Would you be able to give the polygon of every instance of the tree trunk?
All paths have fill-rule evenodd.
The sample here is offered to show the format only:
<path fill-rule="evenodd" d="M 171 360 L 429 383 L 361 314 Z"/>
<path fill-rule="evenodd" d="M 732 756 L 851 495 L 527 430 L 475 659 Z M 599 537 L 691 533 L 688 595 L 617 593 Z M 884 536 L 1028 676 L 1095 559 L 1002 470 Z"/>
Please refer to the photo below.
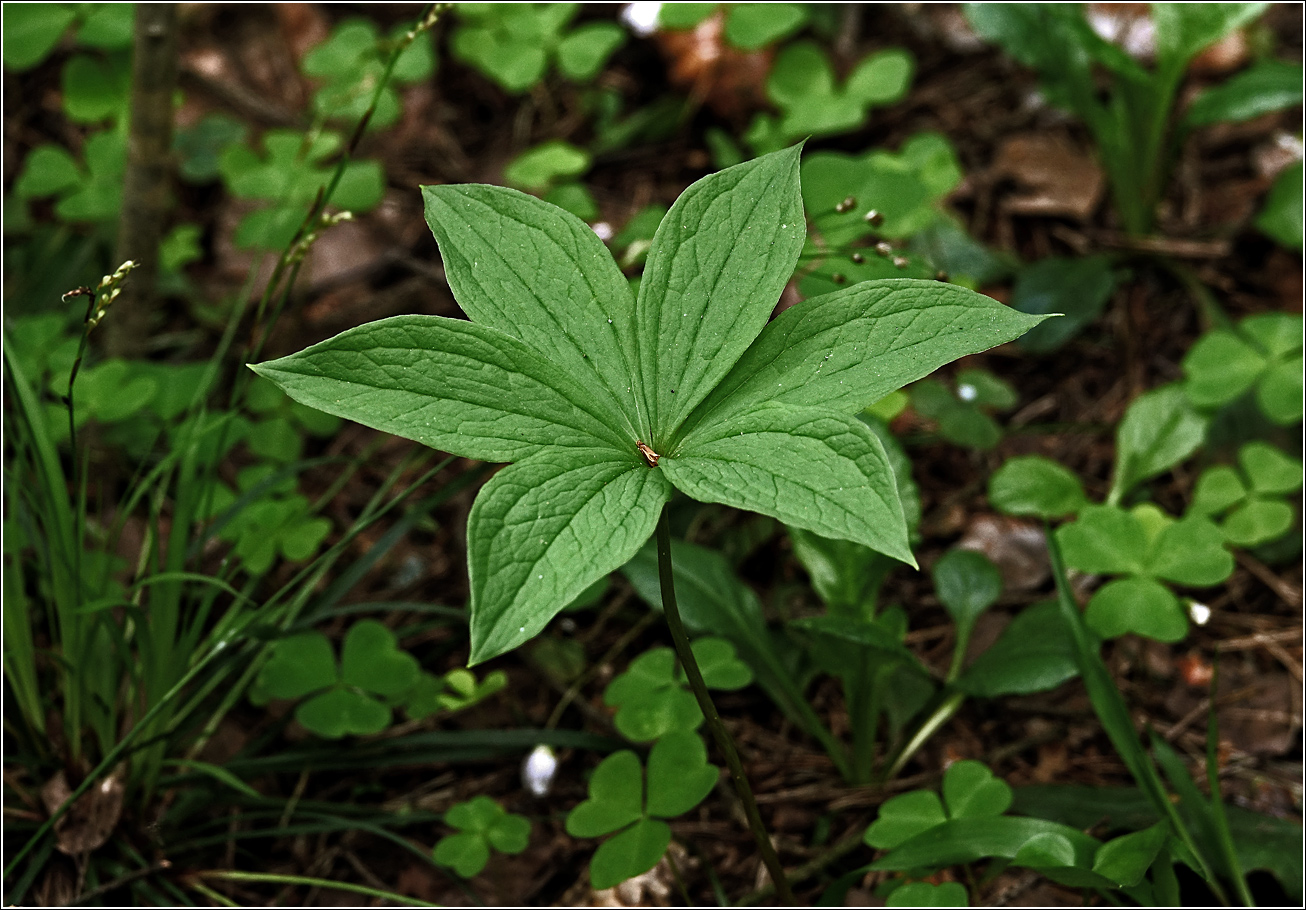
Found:
<path fill-rule="evenodd" d="M 170 203 L 172 123 L 174 111 L 173 98 L 177 81 L 177 5 L 173 3 L 140 3 L 136 7 L 134 32 L 130 122 L 126 173 L 115 266 L 130 258 L 138 264 L 103 323 L 106 349 L 111 356 L 128 357 L 141 355 L 145 350 L 156 300 L 161 227 Z"/>

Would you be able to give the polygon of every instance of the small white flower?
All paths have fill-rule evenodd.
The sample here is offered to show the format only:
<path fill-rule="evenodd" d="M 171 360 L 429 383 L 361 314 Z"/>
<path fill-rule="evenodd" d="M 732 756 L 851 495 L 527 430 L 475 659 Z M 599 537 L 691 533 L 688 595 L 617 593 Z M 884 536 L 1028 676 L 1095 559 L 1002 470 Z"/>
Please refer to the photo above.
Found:
<path fill-rule="evenodd" d="M 548 745 L 540 744 L 531 751 L 524 761 L 522 767 L 522 784 L 533 796 L 542 797 L 549 793 L 558 768 L 558 763 L 555 753 Z"/>

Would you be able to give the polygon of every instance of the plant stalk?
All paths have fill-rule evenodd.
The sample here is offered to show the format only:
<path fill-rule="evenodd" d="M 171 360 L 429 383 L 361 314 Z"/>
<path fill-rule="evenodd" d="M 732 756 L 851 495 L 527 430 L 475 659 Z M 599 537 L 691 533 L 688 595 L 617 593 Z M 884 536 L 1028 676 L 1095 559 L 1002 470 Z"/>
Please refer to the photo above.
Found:
<path fill-rule="evenodd" d="M 783 869 L 761 817 L 736 748 L 713 703 L 691 648 L 678 608 L 674 588 L 669 521 L 665 505 L 658 522 L 656 534 L 660 584 L 664 614 L 672 636 L 674 646 L 692 689 L 719 749 L 724 756 L 762 858 L 783 903 L 792 906 L 796 903 Z"/>

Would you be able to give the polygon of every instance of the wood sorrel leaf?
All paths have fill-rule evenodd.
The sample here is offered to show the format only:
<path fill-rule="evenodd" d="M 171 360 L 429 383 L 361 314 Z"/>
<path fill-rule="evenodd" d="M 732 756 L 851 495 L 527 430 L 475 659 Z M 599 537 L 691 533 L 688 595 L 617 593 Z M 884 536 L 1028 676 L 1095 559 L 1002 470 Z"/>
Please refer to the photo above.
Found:
<path fill-rule="evenodd" d="M 708 175 L 683 192 L 660 223 L 651 245 L 636 304 L 641 379 L 646 412 L 651 417 L 653 448 L 665 443 L 690 411 L 712 390 L 763 328 L 795 266 L 806 234 L 798 178 L 800 145 Z"/>
<path fill-rule="evenodd" d="M 630 448 L 583 388 L 525 344 L 495 329 L 460 320 L 410 314 L 381 320 L 355 328 L 287 357 L 250 367 L 303 404 L 458 455 L 489 461 L 515 461 L 548 446 Z"/>
<path fill-rule="evenodd" d="M 750 509 L 825 536 L 856 541 L 914 566 L 894 476 L 881 443 L 863 422 L 826 409 L 764 404 L 727 420 L 703 425 L 663 461 L 667 475 L 677 487 L 696 499 Z"/>
<path fill-rule="evenodd" d="M 651 535 L 664 502 L 670 497 L 671 486 L 662 471 L 650 470 L 634 449 L 624 456 L 610 449 L 563 449 L 547 449 L 501 471 L 485 485 L 473 505 L 468 521 L 468 557 L 471 594 L 471 665 L 497 655 L 533 638 L 560 609 L 596 580 L 626 563 Z"/>
<path fill-rule="evenodd" d="M 450 286 L 463 311 L 476 322 L 500 329 L 535 348 L 601 397 L 609 413 L 622 415 L 626 430 L 639 439 L 648 440 L 649 424 L 636 413 L 634 388 L 634 299 L 627 281 L 594 231 L 573 215 L 519 191 L 486 185 L 455 186 L 423 186 L 427 221 L 438 243 Z"/>

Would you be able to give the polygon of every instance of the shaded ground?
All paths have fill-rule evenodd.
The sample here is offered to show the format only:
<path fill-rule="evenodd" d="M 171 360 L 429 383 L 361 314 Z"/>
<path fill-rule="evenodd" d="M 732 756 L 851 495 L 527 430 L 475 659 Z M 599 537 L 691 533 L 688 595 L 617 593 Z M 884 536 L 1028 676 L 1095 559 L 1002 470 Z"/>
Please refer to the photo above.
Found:
<path fill-rule="evenodd" d="M 1195 301 L 1173 276 L 1140 257 L 1100 321 L 1056 354 L 1039 358 L 1008 345 L 944 369 L 984 366 L 1016 387 L 1021 404 L 1003 420 L 1010 432 L 994 452 L 976 453 L 936 440 L 929 425 L 907 415 L 893 427 L 906 444 L 923 500 L 922 568 L 969 534 L 999 548 L 1013 543 L 1013 521 L 994 517 L 984 495 L 988 476 L 1008 457 L 1037 452 L 1072 468 L 1096 500 L 1109 488 L 1115 424 L 1138 393 L 1181 376 L 1179 361 L 1205 326 Z M 414 186 L 440 182 L 498 182 L 504 163 L 533 143 L 556 137 L 585 144 L 588 127 L 575 90 L 562 84 L 515 100 L 445 57 L 434 80 L 405 92 L 403 122 L 392 132 L 366 140 L 360 154 L 383 160 L 390 188 L 383 209 L 320 241 L 294 310 L 282 323 L 268 353 L 282 355 L 367 320 L 405 312 L 457 315 Z M 1205 666 L 1220 653 L 1226 797 L 1234 804 L 1299 819 L 1301 800 L 1301 560 L 1274 567 L 1242 554 L 1234 578 L 1211 593 L 1212 620 L 1174 647 L 1126 638 L 1105 651 L 1136 720 L 1150 725 L 1199 764 L 1205 741 Z M 1113 786 L 1130 783 L 1076 681 L 1045 695 L 968 703 L 886 791 L 845 786 L 820 748 L 791 727 L 756 687 L 718 697 L 787 865 L 828 858 L 830 878 L 870 860 L 863 846 L 840 858 L 831 847 L 862 832 L 887 794 L 936 783 L 947 761 L 980 758 L 1012 785 L 1050 782 Z M 808 148 L 893 148 L 921 129 L 944 132 L 957 148 L 968 179 L 951 202 L 977 239 L 1027 260 L 1122 248 L 1104 199 L 1083 218 L 1012 212 L 1011 199 L 1030 192 L 1013 137 L 1059 137 L 1075 162 L 1092 148 L 1079 125 L 1032 101 L 1035 79 L 988 49 L 962 49 L 948 8 L 862 8 L 856 50 L 905 45 L 917 56 L 918 72 L 907 101 L 873 115 L 870 127 Z M 593 752 L 562 750 L 559 779 L 549 797 L 532 799 L 520 787 L 518 758 L 356 773 L 269 776 L 259 784 L 267 793 L 442 811 L 455 801 L 486 793 L 537 823 L 529 850 L 463 886 L 367 834 L 301 836 L 260 843 L 262 869 L 369 883 L 440 903 L 569 904 L 591 901 L 585 869 L 594 845 L 563 833 L 564 813 L 585 796 L 585 774 L 598 760 Z M 1271 180 L 1256 169 L 1257 155 L 1280 129 L 1300 130 L 1299 110 L 1197 135 L 1186 149 L 1159 231 L 1232 316 L 1301 308 L 1301 260 L 1244 226 Z M 301 117 L 308 88 L 295 77 L 295 57 L 353 9 L 227 6 L 193 12 L 183 40 L 188 108 L 229 110 L 261 126 Z M 619 226 L 647 201 L 667 203 L 711 167 L 701 136 L 708 125 L 747 126 L 746 109 L 732 122 L 703 107 L 667 142 L 601 156 L 587 179 L 609 223 Z M 466 601 L 464 529 L 475 486 L 436 510 L 434 526 L 411 533 L 356 590 L 351 601 L 406 600 L 458 605 Z M 740 573 L 778 616 L 815 610 L 818 604 L 783 535 L 757 534 L 757 522 L 719 507 L 687 504 L 676 515 L 695 541 L 735 555 Z M 738 897 L 762 886 L 755 852 L 731 794 L 724 784 L 704 806 L 672 827 L 689 849 L 676 862 L 695 903 L 714 903 L 712 872 L 726 894 Z M 618 579 L 597 610 L 551 626 L 546 635 L 576 638 L 591 661 L 608 660 L 557 720 L 558 727 L 610 734 L 600 696 L 605 681 L 643 648 L 668 642 L 660 624 L 649 625 L 619 653 L 612 647 L 647 611 Z M 511 678 L 502 695 L 447 722 L 466 730 L 540 727 L 550 719 L 565 688 L 540 669 L 525 649 L 493 662 Z M 206 228 L 212 256 L 190 273 L 211 302 L 234 289 L 250 264 L 221 238 L 235 220 L 231 203 L 213 189 L 185 189 L 181 205 Z M 882 601 L 904 605 L 912 621 L 909 642 L 928 666 L 945 670 L 953 631 L 925 573 L 894 573 Z M 636 103 L 667 93 L 667 64 L 650 42 L 632 41 L 600 78 Z M 329 507 L 344 526 L 412 445 L 392 439 Z M 404 641 L 429 669 L 443 671 L 466 661 L 464 633 L 438 625 Z M 266 713 L 244 706 L 214 746 L 213 759 L 233 754 L 278 723 Z M 993 902 L 1058 903 L 1079 900 L 1036 880 L 1011 877 L 986 891 Z M 1016 576 L 980 637 L 993 636 L 1012 609 L 1049 595 L 1050 581 Z M 350 903 L 343 895 L 234 888 L 228 896 L 241 902 Z M 1153 500 L 1175 513 L 1182 511 L 1196 476 L 1182 468 L 1152 484 Z M 51 131 L 35 90 L 17 109 L 20 148 Z M 1270 14 L 1285 53 L 1302 49 L 1299 10 L 1283 5 Z M 813 703 L 837 733 L 846 723 L 839 687 L 830 681 L 813 691 Z M 325 446 L 325 453 L 361 454 L 375 437 L 352 425 Z M 368 10 L 388 26 L 412 15 L 406 8 Z M 305 481 L 309 496 L 326 491 L 334 478 L 324 472 Z M 414 829 L 405 834 L 428 849 L 443 831 Z M 460 461 L 433 482 L 431 491 L 472 467 Z M 679 901 L 674 890 L 645 894 L 643 902 Z M 174 328 L 189 329 L 191 315 L 175 303 Z M 818 877 L 798 888 L 809 901 L 820 896 Z M 381 526 L 357 541 L 361 553 L 385 531 Z M 849 901 L 866 900 L 873 878 L 854 889 Z M 410 628 L 422 618 L 399 615 L 389 624 Z M 984 289 L 1002 300 L 1009 287 Z"/>

